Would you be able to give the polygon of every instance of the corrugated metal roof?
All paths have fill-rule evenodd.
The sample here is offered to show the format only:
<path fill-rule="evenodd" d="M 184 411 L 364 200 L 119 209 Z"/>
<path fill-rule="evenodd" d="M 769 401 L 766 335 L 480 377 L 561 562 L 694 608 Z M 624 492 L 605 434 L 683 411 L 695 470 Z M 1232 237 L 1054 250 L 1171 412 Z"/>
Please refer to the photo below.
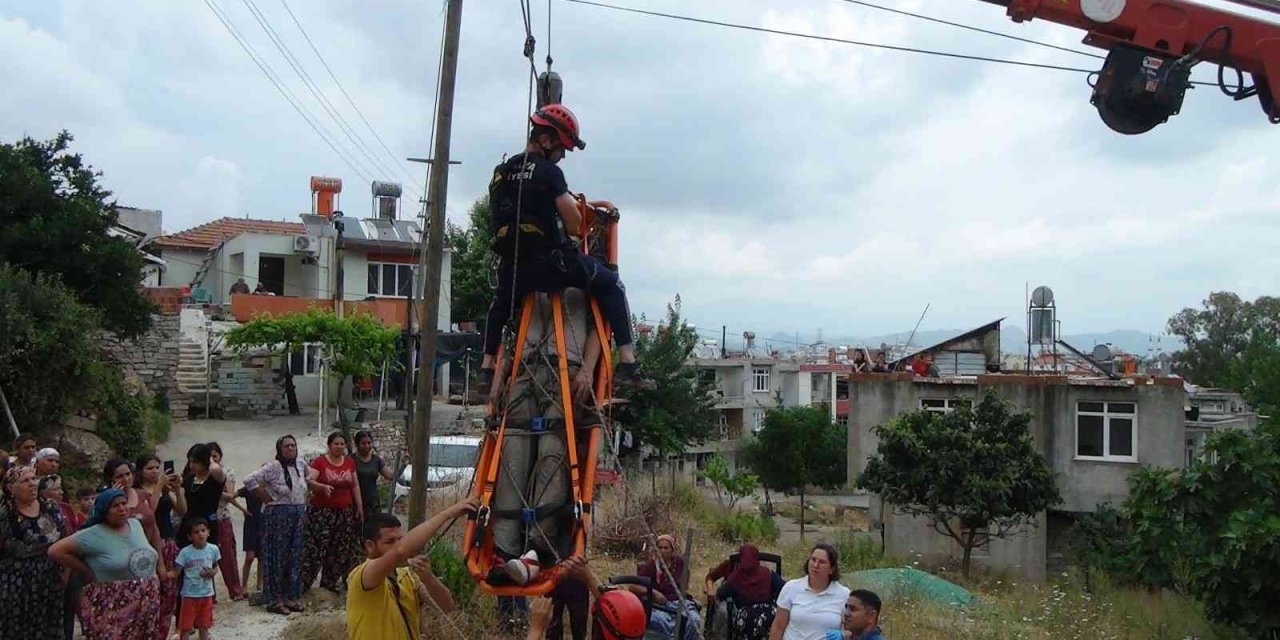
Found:
<path fill-rule="evenodd" d="M 245 233 L 254 233 L 270 235 L 305 235 L 305 228 L 302 223 L 226 217 L 177 233 L 157 237 L 152 244 L 163 247 L 196 248 L 210 249 L 223 240 L 232 238 Z"/>

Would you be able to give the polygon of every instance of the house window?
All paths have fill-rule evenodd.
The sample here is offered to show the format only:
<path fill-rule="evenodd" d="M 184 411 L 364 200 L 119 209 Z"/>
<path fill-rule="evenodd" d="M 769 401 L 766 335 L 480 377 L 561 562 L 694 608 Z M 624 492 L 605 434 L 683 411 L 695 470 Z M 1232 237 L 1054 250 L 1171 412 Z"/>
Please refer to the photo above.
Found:
<path fill-rule="evenodd" d="M 296 376 L 311 375 L 318 375 L 320 371 L 321 357 L 321 345 L 315 344 L 307 344 L 290 354 L 290 369 L 292 374 Z"/>
<path fill-rule="evenodd" d="M 949 398 L 945 399 L 929 398 L 920 399 L 920 409 L 937 413 L 947 413 L 961 406 L 969 404 L 969 400 L 960 398 Z"/>
<path fill-rule="evenodd" d="M 765 411 L 758 411 L 753 414 L 753 432 L 759 432 L 763 428 L 765 420 Z"/>
<path fill-rule="evenodd" d="M 847 427 L 849 423 L 849 417 L 846 413 L 845 415 L 838 415 L 836 421 L 837 424 L 841 426 Z"/>
<path fill-rule="evenodd" d="M 767 368 L 753 368 L 752 372 L 753 392 L 760 393 L 767 393 L 770 389 L 770 370 Z"/>
<path fill-rule="evenodd" d="M 408 297 L 414 284 L 414 274 L 416 267 L 410 264 L 384 263 L 370 262 L 367 266 L 368 274 L 367 291 L 368 295 L 387 297 Z"/>
<path fill-rule="evenodd" d="M 1129 462 L 1137 462 L 1136 404 L 1131 402 L 1079 402 L 1077 406 L 1076 431 L 1077 449 L 1076 459 L 1086 459 Z"/>

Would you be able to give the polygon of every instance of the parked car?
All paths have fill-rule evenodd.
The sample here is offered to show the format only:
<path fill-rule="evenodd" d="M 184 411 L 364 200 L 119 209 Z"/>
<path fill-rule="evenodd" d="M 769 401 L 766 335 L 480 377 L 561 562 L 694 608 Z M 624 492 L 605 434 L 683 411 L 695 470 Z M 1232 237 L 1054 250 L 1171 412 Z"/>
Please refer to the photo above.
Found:
<path fill-rule="evenodd" d="M 430 463 L 428 468 L 427 489 L 429 493 L 439 495 L 448 495 L 452 498 L 460 499 L 470 487 L 480 449 L 482 438 L 478 436 L 433 436 L 430 441 Z M 394 485 L 394 498 L 398 500 L 408 496 L 413 476 L 413 465 L 407 465 Z"/>

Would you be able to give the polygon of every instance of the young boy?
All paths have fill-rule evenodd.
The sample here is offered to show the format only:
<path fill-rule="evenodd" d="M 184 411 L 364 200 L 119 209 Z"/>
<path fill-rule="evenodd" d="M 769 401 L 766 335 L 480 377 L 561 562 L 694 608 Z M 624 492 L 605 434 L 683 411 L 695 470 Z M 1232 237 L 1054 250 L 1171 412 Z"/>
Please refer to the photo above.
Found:
<path fill-rule="evenodd" d="M 193 629 L 199 630 L 199 640 L 208 640 L 213 621 L 214 599 L 213 577 L 218 571 L 218 566 L 221 556 L 217 546 L 208 544 L 209 532 L 208 522 L 203 517 L 192 517 L 187 520 L 187 526 L 192 544 L 182 549 L 178 554 L 169 575 L 170 579 L 175 579 L 182 574 L 181 601 L 179 613 L 179 628 L 181 640 L 188 640 Z"/>

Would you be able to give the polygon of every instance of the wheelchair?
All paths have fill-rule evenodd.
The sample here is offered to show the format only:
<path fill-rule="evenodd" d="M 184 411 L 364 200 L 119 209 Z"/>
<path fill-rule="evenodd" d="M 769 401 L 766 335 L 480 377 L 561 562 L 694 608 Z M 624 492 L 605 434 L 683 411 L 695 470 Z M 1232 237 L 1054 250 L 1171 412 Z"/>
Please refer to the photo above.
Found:
<path fill-rule="evenodd" d="M 681 615 L 677 616 L 677 604 L 670 603 L 658 604 L 653 601 L 653 594 L 656 590 L 651 578 L 640 576 L 633 575 L 629 576 L 615 576 L 610 578 L 609 583 L 615 585 L 641 586 L 644 590 L 645 594 L 640 598 L 645 608 L 646 618 L 651 621 L 646 627 L 645 640 L 682 640 L 690 630 L 690 620 L 687 616 Z M 651 615 L 655 611 L 664 612 L 679 620 L 678 627 L 673 634 L 669 635 L 653 628 Z M 702 609 L 697 602 L 690 599 L 686 593 L 686 601 L 691 603 L 700 613 Z M 691 629 L 696 636 L 702 637 L 696 628 Z"/>
<path fill-rule="evenodd" d="M 745 637 L 740 637 L 734 621 L 739 607 L 738 603 L 731 597 L 724 600 L 725 606 L 724 615 L 722 619 L 718 617 L 719 607 L 708 602 L 704 624 L 704 636 L 709 640 L 760 640 L 759 638 Z M 780 577 L 784 577 L 782 556 L 774 553 L 759 552 L 759 560 L 765 566 L 772 565 L 772 572 Z M 734 553 L 728 557 L 731 571 L 737 568 L 740 554 Z M 767 638 L 767 627 L 762 637 Z"/>

